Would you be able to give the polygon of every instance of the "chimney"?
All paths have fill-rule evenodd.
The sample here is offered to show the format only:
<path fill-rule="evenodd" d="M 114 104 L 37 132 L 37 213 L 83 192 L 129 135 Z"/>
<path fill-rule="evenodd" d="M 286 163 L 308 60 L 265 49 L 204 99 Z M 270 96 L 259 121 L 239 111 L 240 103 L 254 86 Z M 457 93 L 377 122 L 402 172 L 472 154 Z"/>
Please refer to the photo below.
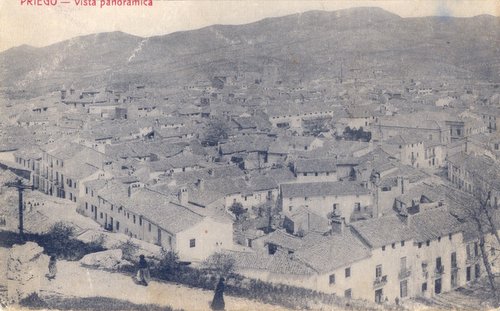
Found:
<path fill-rule="evenodd" d="M 332 234 L 343 234 L 345 230 L 345 217 L 341 217 L 338 215 L 334 215 L 330 221 L 331 223 L 331 229 Z"/>
<path fill-rule="evenodd" d="M 187 187 L 181 187 L 178 193 L 178 199 L 180 204 L 184 206 L 186 206 L 188 203 L 189 196 L 188 195 L 188 191 Z"/>
<path fill-rule="evenodd" d="M 140 185 L 142 184 L 137 183 L 133 183 L 129 185 L 128 190 L 128 197 L 131 197 L 133 193 L 134 193 L 139 189 L 144 186 Z"/>
<path fill-rule="evenodd" d="M 204 181 L 202 179 L 198 179 L 196 185 L 199 191 L 204 191 Z"/>
<path fill-rule="evenodd" d="M 397 177 L 397 185 L 400 189 L 401 190 L 401 194 L 404 194 L 406 190 L 407 192 L 408 186 L 408 179 L 404 177 L 401 176 Z"/>
<path fill-rule="evenodd" d="M 412 215 L 408 213 L 405 207 L 403 207 L 399 212 L 399 216 L 401 220 L 405 225 L 409 227 L 411 225 L 411 221 Z"/>

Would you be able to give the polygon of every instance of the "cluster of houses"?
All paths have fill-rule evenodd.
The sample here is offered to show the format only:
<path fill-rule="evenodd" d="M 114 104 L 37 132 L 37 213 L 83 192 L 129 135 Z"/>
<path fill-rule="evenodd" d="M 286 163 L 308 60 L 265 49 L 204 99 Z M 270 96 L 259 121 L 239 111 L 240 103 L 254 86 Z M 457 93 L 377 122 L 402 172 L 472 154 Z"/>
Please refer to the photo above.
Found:
<path fill-rule="evenodd" d="M 48 195 L 66 199 L 79 213 L 96 221 L 106 230 L 125 234 L 176 252 L 181 261 L 197 264 L 218 251 L 233 256 L 239 273 L 270 282 L 299 286 L 352 298 L 381 302 L 400 300 L 418 296 L 429 297 L 463 286 L 486 275 L 478 244 L 481 236 L 466 212 L 481 191 L 488 191 L 492 215 L 492 228 L 500 228 L 500 211 L 497 207 L 500 196 L 500 138 L 498 130 L 500 119 L 498 96 L 494 91 L 481 93 L 472 88 L 462 88 L 464 96 L 449 91 L 460 87 L 423 85 L 415 81 L 403 82 L 384 89 L 346 83 L 331 89 L 324 85 L 286 87 L 273 66 L 262 76 L 221 73 L 206 81 L 177 89 L 153 89 L 140 84 L 121 91 L 107 89 L 77 90 L 71 88 L 10 107 L 4 117 L 7 125 L 0 132 L 0 161 L 4 165 L 28 171 L 34 187 Z M 500 271 L 500 257 L 495 252 L 494 237 L 489 231 L 485 250 L 494 271 Z M 206 142 L 206 135 L 218 135 L 216 144 Z M 353 133 L 371 133 L 353 140 Z"/>

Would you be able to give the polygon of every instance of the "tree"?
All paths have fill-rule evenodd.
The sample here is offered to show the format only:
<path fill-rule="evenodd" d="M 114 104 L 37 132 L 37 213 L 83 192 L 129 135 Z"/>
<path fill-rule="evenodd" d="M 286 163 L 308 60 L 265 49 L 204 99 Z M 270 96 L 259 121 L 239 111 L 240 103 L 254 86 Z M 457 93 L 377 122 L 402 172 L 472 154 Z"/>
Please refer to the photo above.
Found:
<path fill-rule="evenodd" d="M 475 188 L 473 196 L 463 196 L 466 200 L 462 201 L 462 209 L 463 215 L 459 218 L 463 221 L 469 222 L 473 232 L 477 238 L 483 264 L 487 273 L 489 283 L 495 303 L 495 307 L 500 306 L 500 294 L 496 282 L 491 263 L 492 261 L 490 249 L 498 249 L 500 246 L 500 240 L 498 237 L 498 231 L 491 215 L 496 212 L 494 207 L 491 203 L 491 191 L 485 191 L 483 187 L 477 186 Z M 490 234 L 496 237 L 496 242 L 488 247 L 486 237 Z M 476 185 L 480 185 L 482 183 L 476 183 Z M 458 193 L 454 193 L 453 195 L 458 195 Z"/>
<path fill-rule="evenodd" d="M 237 221 L 242 220 L 243 216 L 247 211 L 240 202 L 236 202 L 232 204 L 232 205 L 229 209 L 229 211 L 233 213 L 236 217 Z"/>
<path fill-rule="evenodd" d="M 304 122 L 304 127 L 307 133 L 311 133 L 309 134 L 315 137 L 319 135 L 324 132 L 328 132 L 330 130 L 328 126 L 328 121 L 332 119 L 324 118 L 317 118 L 319 119 L 310 120 L 306 122 Z"/>
<path fill-rule="evenodd" d="M 203 145 L 215 146 L 222 141 L 228 138 L 230 129 L 226 122 L 221 119 L 212 119 L 208 124 L 206 130 L 205 135 L 202 141 Z"/>
<path fill-rule="evenodd" d="M 158 267 L 159 272 L 165 276 L 171 275 L 176 272 L 178 271 L 179 267 L 180 266 L 178 261 L 179 259 L 178 254 L 170 250 L 162 250 L 161 258 Z"/>
<path fill-rule="evenodd" d="M 139 249 L 139 246 L 136 244 L 129 238 L 128 240 L 122 243 L 117 247 L 122 250 L 123 257 L 128 260 L 134 259 L 136 254 Z"/>
<path fill-rule="evenodd" d="M 202 262 L 202 267 L 217 274 L 218 276 L 227 277 L 235 271 L 235 265 L 236 263 L 233 257 L 228 254 L 217 252 L 210 256 Z"/>

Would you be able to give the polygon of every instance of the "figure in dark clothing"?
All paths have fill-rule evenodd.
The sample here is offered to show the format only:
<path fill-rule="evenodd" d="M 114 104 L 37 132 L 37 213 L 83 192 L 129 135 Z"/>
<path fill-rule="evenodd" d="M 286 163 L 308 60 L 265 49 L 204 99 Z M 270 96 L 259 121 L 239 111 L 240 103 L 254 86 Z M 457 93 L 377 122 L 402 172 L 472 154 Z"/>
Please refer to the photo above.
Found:
<path fill-rule="evenodd" d="M 56 277 L 57 269 L 56 262 L 56 258 L 53 254 L 50 258 L 48 266 L 48 270 L 49 270 L 48 274 L 46 275 L 49 280 L 51 280 L 55 278 Z"/>
<path fill-rule="evenodd" d="M 225 278 L 221 277 L 216 287 L 213 300 L 211 304 L 211 309 L 214 310 L 224 310 L 225 308 L 225 304 L 223 294 L 225 286 L 224 283 L 224 279 Z"/>
<path fill-rule="evenodd" d="M 140 261 L 139 259 L 137 278 L 139 282 L 140 283 L 146 286 L 147 286 L 150 280 L 150 277 L 149 266 L 146 260 L 144 255 L 140 255 Z"/>

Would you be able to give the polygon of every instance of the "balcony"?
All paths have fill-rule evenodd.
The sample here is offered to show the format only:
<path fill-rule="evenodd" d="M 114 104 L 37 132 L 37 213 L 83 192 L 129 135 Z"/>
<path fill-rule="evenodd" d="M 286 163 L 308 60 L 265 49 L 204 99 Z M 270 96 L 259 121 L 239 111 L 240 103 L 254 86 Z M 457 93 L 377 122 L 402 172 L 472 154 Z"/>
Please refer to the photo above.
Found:
<path fill-rule="evenodd" d="M 387 275 L 383 275 L 385 276 L 377 277 L 376 278 L 373 285 L 374 288 L 378 288 L 382 287 L 387 284 Z"/>
<path fill-rule="evenodd" d="M 407 268 L 400 270 L 398 276 L 400 280 L 408 278 L 411 274 L 411 270 L 410 270 Z"/>
<path fill-rule="evenodd" d="M 437 267 L 436 267 L 434 271 L 434 277 L 436 278 L 440 278 L 444 273 L 444 266 L 442 265 Z"/>
<path fill-rule="evenodd" d="M 366 207 L 360 207 L 359 209 L 355 208 L 351 215 L 351 221 L 365 220 L 368 219 L 373 218 L 373 207 L 369 206 L 364 206 Z"/>
<path fill-rule="evenodd" d="M 472 265 L 476 263 L 479 257 L 474 255 L 468 255 L 466 259 L 466 265 Z"/>

